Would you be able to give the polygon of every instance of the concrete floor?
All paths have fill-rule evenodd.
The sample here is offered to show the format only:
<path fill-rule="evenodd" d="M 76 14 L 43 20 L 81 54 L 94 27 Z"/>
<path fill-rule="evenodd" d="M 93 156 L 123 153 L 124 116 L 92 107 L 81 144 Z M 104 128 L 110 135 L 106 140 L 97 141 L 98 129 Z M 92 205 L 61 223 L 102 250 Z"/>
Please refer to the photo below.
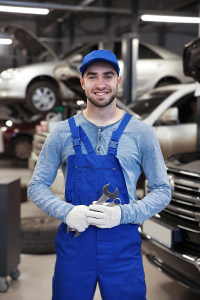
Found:
<path fill-rule="evenodd" d="M 12 281 L 8 276 L 9 288 L 6 293 L 0 293 L 0 299 L 3 300 L 51 300 L 51 283 L 55 260 L 55 254 L 47 255 L 35 255 L 21 254 L 19 268 L 21 274 L 17 281 Z M 194 293 L 166 276 L 150 264 L 144 256 L 143 258 L 147 288 L 147 300 L 199 300 L 200 296 Z M 31 174 L 26 165 L 10 161 L 0 157 L 0 178 L 21 178 L 21 183 L 26 184 L 29 182 Z M 21 216 L 38 215 L 42 213 L 30 202 L 28 201 L 21 204 Z M 99 289 L 97 288 L 94 299 L 95 300 L 101 300 Z"/>

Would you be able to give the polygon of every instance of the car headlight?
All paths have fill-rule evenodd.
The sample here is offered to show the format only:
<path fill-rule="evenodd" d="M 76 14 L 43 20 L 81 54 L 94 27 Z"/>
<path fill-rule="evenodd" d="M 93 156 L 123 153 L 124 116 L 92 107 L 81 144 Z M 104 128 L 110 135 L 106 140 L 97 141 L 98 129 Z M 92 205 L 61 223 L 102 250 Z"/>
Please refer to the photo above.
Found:
<path fill-rule="evenodd" d="M 21 70 L 21 67 L 20 69 L 16 69 L 13 68 L 5 70 L 0 74 L 0 78 L 3 80 L 7 80 L 11 79 L 18 74 Z"/>

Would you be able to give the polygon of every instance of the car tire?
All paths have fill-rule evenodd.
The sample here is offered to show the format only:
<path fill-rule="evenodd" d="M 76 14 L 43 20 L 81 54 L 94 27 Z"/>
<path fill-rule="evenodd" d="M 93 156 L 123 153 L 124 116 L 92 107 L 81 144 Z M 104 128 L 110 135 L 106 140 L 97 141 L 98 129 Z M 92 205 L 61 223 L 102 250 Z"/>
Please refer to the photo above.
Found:
<path fill-rule="evenodd" d="M 32 149 L 32 138 L 28 136 L 17 136 L 13 141 L 11 147 L 11 153 L 12 155 L 15 159 L 24 161 L 28 159 L 31 153 Z"/>
<path fill-rule="evenodd" d="M 61 222 L 52 217 L 46 216 L 35 216 L 37 217 L 32 217 L 22 218 L 21 221 L 21 231 L 20 235 L 21 253 L 32 254 L 48 254 L 55 253 L 55 240 L 57 232 L 57 229 L 60 223 Z"/>
<path fill-rule="evenodd" d="M 53 83 L 46 81 L 39 81 L 30 85 L 27 92 L 26 102 L 28 109 L 35 113 L 46 113 L 50 111 L 57 105 L 59 100 L 59 96 L 57 87 Z"/>

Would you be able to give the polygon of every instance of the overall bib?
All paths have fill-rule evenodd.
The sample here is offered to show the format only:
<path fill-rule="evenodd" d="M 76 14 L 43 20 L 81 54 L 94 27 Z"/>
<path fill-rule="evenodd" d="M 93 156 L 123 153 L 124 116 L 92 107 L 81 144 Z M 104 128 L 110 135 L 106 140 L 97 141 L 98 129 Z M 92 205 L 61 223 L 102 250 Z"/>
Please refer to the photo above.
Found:
<path fill-rule="evenodd" d="M 138 230 L 138 225 L 128 224 L 124 224 L 108 229 L 102 229 L 94 226 L 90 226 L 83 232 L 78 237 L 74 238 L 75 233 L 71 231 L 67 235 L 67 228 L 66 224 L 62 223 L 59 227 L 55 243 L 57 255 L 53 280 L 53 295 L 52 300 L 92 300 L 94 296 L 97 282 L 98 282 L 101 294 L 103 300 L 146 300 L 146 288 L 142 261 L 141 248 L 141 239 Z M 102 194 L 102 187 L 110 182 L 109 191 L 113 193 L 117 187 L 120 190 L 118 196 L 121 200 L 122 205 L 129 203 L 129 199 L 125 179 L 117 156 L 116 158 L 118 142 L 123 132 L 131 117 L 127 113 L 122 120 L 117 130 L 113 132 L 107 155 L 96 155 L 96 154 L 87 136 L 81 127 L 76 127 L 75 121 L 73 117 L 68 120 L 72 135 L 75 154 L 68 157 L 68 173 L 66 182 L 65 193 L 66 201 L 75 205 L 85 205 L 89 206 L 92 202 L 99 199 Z M 81 147 L 81 140 L 87 150 L 87 154 L 82 154 Z"/>

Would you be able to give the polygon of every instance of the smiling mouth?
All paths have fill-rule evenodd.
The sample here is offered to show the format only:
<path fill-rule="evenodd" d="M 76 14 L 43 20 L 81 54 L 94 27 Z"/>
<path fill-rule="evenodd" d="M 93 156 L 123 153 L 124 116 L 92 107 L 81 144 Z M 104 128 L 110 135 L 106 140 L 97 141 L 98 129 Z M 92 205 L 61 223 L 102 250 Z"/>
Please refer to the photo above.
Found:
<path fill-rule="evenodd" d="M 94 94 L 99 96 L 103 96 L 108 94 L 108 92 L 94 92 Z"/>

